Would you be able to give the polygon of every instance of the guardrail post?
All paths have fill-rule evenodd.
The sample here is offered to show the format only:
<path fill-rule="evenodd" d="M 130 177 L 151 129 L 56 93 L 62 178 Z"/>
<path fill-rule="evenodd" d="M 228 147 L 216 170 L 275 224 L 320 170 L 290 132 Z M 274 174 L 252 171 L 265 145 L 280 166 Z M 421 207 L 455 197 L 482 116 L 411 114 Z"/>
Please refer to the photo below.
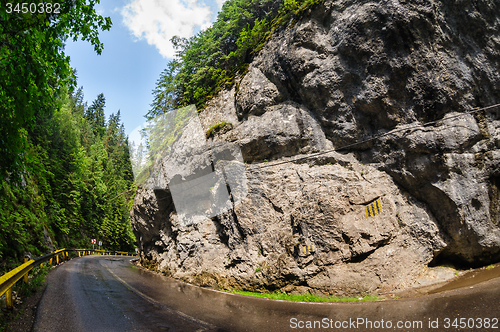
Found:
<path fill-rule="evenodd" d="M 6 304 L 8 310 L 13 309 L 12 289 L 12 288 L 13 287 L 9 288 L 5 294 L 6 296 Z"/>
<path fill-rule="evenodd" d="M 56 265 L 59 265 L 59 255 L 56 255 Z"/>
<path fill-rule="evenodd" d="M 28 271 L 24 276 L 24 282 L 27 283 L 28 283 L 29 279 L 28 278 Z M 24 263 L 28 262 L 29 260 L 29 259 L 25 257 L 24 259 Z"/>

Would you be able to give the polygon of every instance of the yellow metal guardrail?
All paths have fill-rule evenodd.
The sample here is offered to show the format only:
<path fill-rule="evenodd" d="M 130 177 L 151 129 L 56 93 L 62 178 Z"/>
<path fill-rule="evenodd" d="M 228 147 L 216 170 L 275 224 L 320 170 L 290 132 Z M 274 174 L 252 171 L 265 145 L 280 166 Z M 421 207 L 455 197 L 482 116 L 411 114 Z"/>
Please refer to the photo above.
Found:
<path fill-rule="evenodd" d="M 78 257 L 95 254 L 102 255 L 138 256 L 136 253 L 131 254 L 127 252 L 86 249 L 61 249 L 51 253 L 34 259 L 25 258 L 24 264 L 6 273 L 2 276 L 0 276 L 0 296 L 6 293 L 6 303 L 7 309 L 13 309 L 12 288 L 20 279 L 24 277 L 24 282 L 28 283 L 28 273 L 37 265 L 43 266 L 44 262 L 48 261 L 51 266 L 55 257 L 55 265 L 59 265 L 60 258 L 58 257 L 62 256 L 62 259 L 68 259 L 70 250 L 78 252 Z"/>
<path fill-rule="evenodd" d="M 119 251 L 107 251 L 103 250 L 83 249 L 74 249 L 72 250 L 78 252 L 79 257 L 87 255 L 95 254 L 100 255 L 110 255 L 129 256 L 137 256 L 137 254 L 136 253 L 132 253 Z"/>

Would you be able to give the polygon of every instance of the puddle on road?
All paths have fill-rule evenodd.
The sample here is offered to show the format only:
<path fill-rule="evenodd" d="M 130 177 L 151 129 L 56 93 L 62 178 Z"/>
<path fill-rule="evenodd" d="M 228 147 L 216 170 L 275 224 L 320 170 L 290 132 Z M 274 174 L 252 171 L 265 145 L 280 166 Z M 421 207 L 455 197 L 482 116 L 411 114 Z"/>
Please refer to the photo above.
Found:
<path fill-rule="evenodd" d="M 500 263 L 489 266 L 463 272 L 459 275 L 447 281 L 405 290 L 399 293 L 395 292 L 388 296 L 381 295 L 381 300 L 391 300 L 396 294 L 398 298 L 411 298 L 434 294 L 447 291 L 463 288 L 467 288 L 492 279 L 500 278 Z M 199 287 L 173 278 L 165 278 L 162 274 L 148 270 L 139 265 L 137 261 L 130 262 L 119 259 L 125 268 L 126 266 L 130 272 L 141 274 L 145 280 L 150 280 L 154 285 L 158 277 L 162 277 L 165 288 L 171 296 L 174 293 L 188 295 L 194 299 L 207 298 L 211 298 L 213 302 L 223 298 L 226 303 L 228 293 L 215 290 L 208 288 Z M 252 299 L 260 299 L 256 297 L 249 297 Z"/>
<path fill-rule="evenodd" d="M 481 282 L 487 281 L 496 278 L 500 277 L 500 264 L 497 264 L 493 267 L 486 267 L 473 270 L 469 271 L 454 279 L 453 279 L 442 286 L 432 290 L 425 293 L 427 294 L 433 294 L 456 289 L 473 286 Z"/>

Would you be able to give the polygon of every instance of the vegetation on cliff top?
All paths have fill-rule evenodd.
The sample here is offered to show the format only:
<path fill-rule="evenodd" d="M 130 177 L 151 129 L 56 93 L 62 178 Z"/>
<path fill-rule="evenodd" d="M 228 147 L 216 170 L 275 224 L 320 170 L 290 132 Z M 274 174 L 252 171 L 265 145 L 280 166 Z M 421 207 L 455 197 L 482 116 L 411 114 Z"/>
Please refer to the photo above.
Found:
<path fill-rule="evenodd" d="M 153 93 L 154 99 L 151 109 L 147 115 L 149 119 L 173 109 L 193 104 L 200 108 L 224 86 L 233 84 L 235 76 L 238 72 L 243 73 L 252 59 L 262 48 L 275 29 L 294 22 L 313 5 L 323 2 L 323 0 L 231 0 L 226 1 L 213 26 L 188 39 L 175 37 L 171 39 L 177 51 L 177 57 L 167 65 L 166 69 L 162 72 Z"/>

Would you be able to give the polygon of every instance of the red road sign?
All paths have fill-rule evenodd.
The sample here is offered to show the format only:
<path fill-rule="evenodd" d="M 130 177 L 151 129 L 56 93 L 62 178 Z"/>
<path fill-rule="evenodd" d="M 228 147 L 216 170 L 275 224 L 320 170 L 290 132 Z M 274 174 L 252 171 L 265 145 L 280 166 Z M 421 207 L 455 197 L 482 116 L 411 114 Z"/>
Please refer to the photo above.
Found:
<path fill-rule="evenodd" d="M 96 239 L 91 239 L 91 243 L 94 244 L 96 243 Z"/>

